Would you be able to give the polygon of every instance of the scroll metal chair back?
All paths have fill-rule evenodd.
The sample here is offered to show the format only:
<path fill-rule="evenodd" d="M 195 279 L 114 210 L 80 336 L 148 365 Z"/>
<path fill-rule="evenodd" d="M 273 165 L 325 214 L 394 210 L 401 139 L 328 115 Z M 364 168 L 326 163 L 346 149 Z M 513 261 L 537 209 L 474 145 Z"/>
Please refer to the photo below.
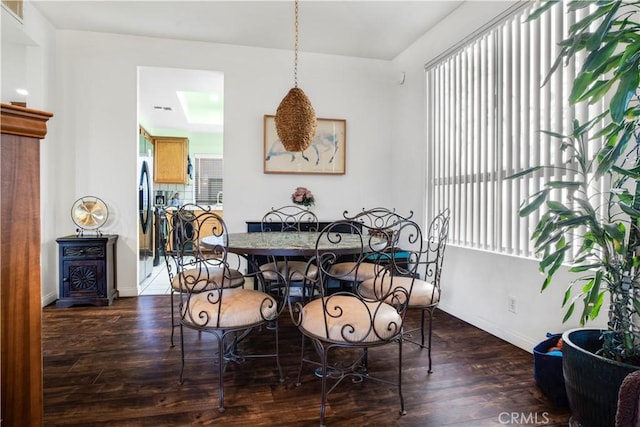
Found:
<path fill-rule="evenodd" d="M 279 259 L 275 257 L 270 257 L 259 267 L 270 291 L 280 296 L 291 295 L 290 285 L 294 282 L 302 283 L 309 280 L 314 281 L 317 277 L 317 267 L 307 259 L 300 258 L 294 259 L 287 257 Z M 307 208 L 295 205 L 288 205 L 277 208 L 273 208 L 263 216 L 261 223 L 261 232 L 317 232 L 319 228 L 319 221 L 316 215 Z M 300 292 L 304 293 L 305 286 L 299 286 Z"/>
<path fill-rule="evenodd" d="M 413 217 L 413 211 L 406 216 L 401 215 L 393 209 L 382 207 L 377 207 L 370 209 L 364 209 L 360 212 L 354 215 L 350 215 L 348 211 L 344 211 L 343 215 L 345 219 L 354 223 L 361 229 L 365 230 L 368 233 L 376 233 L 380 234 L 387 233 L 393 230 L 399 222 L 409 220 Z M 375 277 L 374 265 L 369 258 L 361 260 L 356 259 L 352 260 L 348 260 L 343 257 L 332 266 L 332 274 L 337 277 L 342 277 L 339 281 L 341 285 L 341 289 L 350 288 L 354 289 L 362 281 Z M 398 245 L 389 245 L 386 249 L 389 258 L 393 252 L 397 251 Z"/>
<path fill-rule="evenodd" d="M 288 205 L 277 208 L 273 208 L 264 215 L 261 222 L 261 228 L 262 232 L 269 231 L 318 231 L 318 226 L 319 222 L 317 216 L 307 208 L 295 205 Z"/>
<path fill-rule="evenodd" d="M 164 258 L 170 286 L 171 327 L 171 334 L 170 343 L 171 347 L 175 346 L 174 339 L 175 329 L 180 323 L 176 320 L 175 311 L 175 300 L 174 295 L 178 289 L 178 279 L 177 274 L 179 257 L 193 255 L 185 253 L 188 246 L 179 244 L 183 234 L 189 227 L 185 225 L 183 229 L 176 230 L 175 226 L 179 223 L 178 212 L 178 208 L 173 207 L 169 207 L 160 211 L 160 223 L 158 240 L 160 243 L 160 249 Z M 183 252 L 178 252 L 179 246 Z"/>
<path fill-rule="evenodd" d="M 409 303 L 409 309 L 421 310 L 420 327 L 408 330 L 405 328 L 404 336 L 405 340 L 428 350 L 429 367 L 428 372 L 432 373 L 432 357 L 431 353 L 434 312 L 439 303 L 441 294 L 441 286 L 440 281 L 450 221 L 450 212 L 448 208 L 437 215 L 430 224 L 424 247 L 424 252 L 420 258 L 420 262 L 416 271 L 418 278 L 413 281 L 413 289 Z M 380 288 L 380 283 L 372 279 L 368 279 L 359 284 L 359 292 L 368 297 L 375 297 L 381 292 L 387 292 L 390 284 L 386 283 Z M 402 285 L 404 280 L 409 282 L 409 278 L 402 278 L 396 281 L 395 286 Z M 420 330 L 420 341 L 415 340 L 412 335 Z M 428 328 L 425 332 L 426 324 L 428 322 Z M 425 344 L 425 334 L 427 338 L 427 344 Z"/>
<path fill-rule="evenodd" d="M 213 227 L 219 223 L 213 216 L 207 216 L 204 224 L 198 224 L 197 218 L 197 212 L 207 212 L 201 207 L 190 203 L 179 208 L 173 207 L 168 208 L 161 213 L 163 227 L 161 227 L 159 239 L 164 255 L 170 287 L 171 329 L 170 347 L 175 347 L 174 339 L 175 328 L 179 326 L 175 311 L 175 295 L 180 289 L 178 273 L 179 269 L 197 272 L 196 267 L 206 267 L 206 264 L 202 264 L 197 258 L 195 251 L 199 248 L 195 239 L 194 230 L 198 227 L 209 227 L 213 234 Z M 245 282 L 244 275 L 237 270 L 230 270 L 231 279 L 224 282 L 226 286 L 234 287 L 243 286 Z M 200 287 L 195 287 L 192 291 L 197 292 L 208 289 L 203 282 Z"/>
<path fill-rule="evenodd" d="M 382 229 L 353 221 L 343 220 L 331 223 L 320 232 L 316 244 L 316 260 L 318 267 L 318 281 L 323 284 L 331 280 L 343 280 L 345 275 L 354 275 L 366 262 L 373 272 L 374 283 L 388 283 L 387 290 L 368 298 L 355 289 L 328 293 L 325 286 L 320 286 L 321 294 L 319 298 L 292 304 L 290 309 L 293 321 L 302 334 L 301 364 L 297 384 L 300 385 L 304 366 L 310 364 L 317 367 L 315 374 L 321 378 L 320 425 L 324 425 L 327 397 L 346 377 L 355 381 L 372 380 L 397 386 L 400 402 L 400 415 L 406 414 L 402 392 L 402 331 L 417 267 L 422 251 L 422 235 L 420 227 L 413 221 L 397 215 L 396 220 L 385 223 Z M 397 363 L 397 376 L 393 378 L 377 377 L 369 373 L 368 358 L 368 348 L 394 344 L 398 347 L 397 360 L 387 363 Z M 395 247 L 402 238 L 414 245 L 410 253 L 411 263 L 396 264 L 394 257 L 389 256 L 389 249 Z M 356 248 L 351 271 L 332 268 L 345 253 L 353 253 L 354 243 Z M 357 354 L 351 361 L 332 360 L 346 353 L 333 351 L 340 348 L 355 348 Z M 317 353 L 314 357 L 305 353 L 305 340 L 311 340 Z M 411 278 L 400 286 L 394 286 L 396 280 L 405 276 Z"/>
<path fill-rule="evenodd" d="M 179 305 L 181 359 L 180 382 L 183 383 L 187 350 L 185 344 L 185 328 L 211 334 L 215 339 L 217 349 L 214 363 L 218 369 L 219 410 L 224 412 L 224 375 L 226 364 L 230 362 L 241 362 L 249 358 L 275 357 L 281 383 L 284 379 L 279 361 L 278 318 L 283 306 L 271 296 L 263 292 L 259 274 L 254 277 L 256 289 L 246 289 L 241 286 L 245 278 L 241 273 L 249 262 L 244 257 L 228 252 L 228 231 L 222 218 L 207 208 L 186 205 L 177 212 L 178 222 L 175 227 L 178 234 L 182 236 L 177 245 L 178 260 L 177 269 Z M 273 353 L 263 354 L 243 354 L 243 341 L 250 338 L 252 333 L 272 331 L 275 335 Z M 208 343 L 200 342 L 202 346 Z"/>

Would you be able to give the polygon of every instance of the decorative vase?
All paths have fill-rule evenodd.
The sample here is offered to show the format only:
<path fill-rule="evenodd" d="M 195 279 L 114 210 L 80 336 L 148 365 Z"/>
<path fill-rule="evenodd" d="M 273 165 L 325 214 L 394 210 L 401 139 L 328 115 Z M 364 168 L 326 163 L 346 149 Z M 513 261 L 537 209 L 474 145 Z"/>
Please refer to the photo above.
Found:
<path fill-rule="evenodd" d="M 640 369 L 639 366 L 619 362 L 594 354 L 602 345 L 601 334 L 603 330 L 579 328 L 563 332 L 563 372 L 568 400 L 572 415 L 570 425 L 575 425 L 583 427 L 603 427 L 615 425 L 618 396 L 618 391 L 623 380 L 630 373 Z"/>

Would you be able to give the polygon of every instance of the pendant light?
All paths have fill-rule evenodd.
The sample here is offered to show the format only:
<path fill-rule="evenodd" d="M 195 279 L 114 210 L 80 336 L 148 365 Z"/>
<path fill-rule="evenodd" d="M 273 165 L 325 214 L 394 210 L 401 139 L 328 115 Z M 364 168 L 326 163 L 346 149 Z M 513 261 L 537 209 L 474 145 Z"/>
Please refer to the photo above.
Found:
<path fill-rule="evenodd" d="M 298 56 L 298 40 L 299 26 L 298 22 L 299 8 L 298 0 L 295 0 L 295 21 L 294 30 L 295 34 L 294 57 L 294 86 L 282 100 L 276 111 L 275 120 L 276 129 L 278 136 L 286 151 L 293 152 L 299 152 L 303 151 L 309 147 L 315 135 L 317 124 L 315 112 L 309 99 L 302 89 L 298 88 L 297 74 Z"/>

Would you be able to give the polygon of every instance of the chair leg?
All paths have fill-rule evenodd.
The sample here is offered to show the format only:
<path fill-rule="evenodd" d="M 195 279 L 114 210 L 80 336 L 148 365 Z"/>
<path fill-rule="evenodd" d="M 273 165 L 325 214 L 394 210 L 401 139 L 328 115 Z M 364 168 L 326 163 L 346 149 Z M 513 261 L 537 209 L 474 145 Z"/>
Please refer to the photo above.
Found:
<path fill-rule="evenodd" d="M 432 343 L 432 339 L 433 317 L 433 313 L 434 309 L 429 309 L 429 317 L 428 322 L 429 320 L 428 341 L 428 352 L 429 366 L 428 373 L 432 373 L 432 357 L 431 353 Z"/>
<path fill-rule="evenodd" d="M 328 354 L 329 348 L 319 345 L 323 348 L 322 359 L 322 366 L 321 375 L 322 375 L 321 382 L 321 396 L 320 419 L 320 426 L 323 427 L 325 426 L 324 420 L 326 407 L 327 397 L 327 388 L 328 358 Z"/>
<path fill-rule="evenodd" d="M 224 360 L 225 349 L 224 340 L 224 333 L 220 334 L 214 333 L 217 339 L 218 343 L 218 372 L 219 394 L 219 406 L 218 408 L 219 412 L 224 412 L 224 369 L 225 371 Z"/>
<path fill-rule="evenodd" d="M 281 366 L 279 358 L 279 324 L 277 318 L 275 321 L 275 348 L 276 352 L 275 356 L 276 360 L 276 364 L 280 375 L 279 379 L 282 384 L 285 380 Z"/>
<path fill-rule="evenodd" d="M 300 366 L 296 383 L 296 387 L 301 385 L 301 378 L 304 362 L 304 355 L 305 339 L 305 335 L 301 334 L 302 337 L 301 342 L 301 349 Z"/>
<path fill-rule="evenodd" d="M 184 342 L 183 325 L 181 324 L 179 325 L 180 331 L 180 337 L 181 359 L 181 365 L 179 377 L 179 384 L 183 384 L 184 381 L 183 372 L 184 374 L 185 360 Z M 172 329 L 172 335 L 173 333 L 173 327 Z M 172 320 L 173 322 L 173 317 Z"/>
<path fill-rule="evenodd" d="M 422 309 L 421 312 L 421 347 L 424 348 L 425 346 L 424 341 L 425 343 L 425 315 L 426 309 Z"/>
<path fill-rule="evenodd" d="M 404 404 L 403 394 L 402 389 L 402 362 L 403 358 L 402 355 L 403 341 L 401 338 L 398 342 L 398 350 L 399 356 L 398 354 L 399 359 L 398 364 L 398 390 L 400 401 L 400 410 L 399 415 L 403 416 L 407 414 Z"/>
<path fill-rule="evenodd" d="M 174 333 L 176 325 L 175 326 L 174 309 L 174 293 L 173 288 L 170 292 L 171 317 L 171 333 L 170 346 L 171 348 L 175 347 L 174 340 Z"/>

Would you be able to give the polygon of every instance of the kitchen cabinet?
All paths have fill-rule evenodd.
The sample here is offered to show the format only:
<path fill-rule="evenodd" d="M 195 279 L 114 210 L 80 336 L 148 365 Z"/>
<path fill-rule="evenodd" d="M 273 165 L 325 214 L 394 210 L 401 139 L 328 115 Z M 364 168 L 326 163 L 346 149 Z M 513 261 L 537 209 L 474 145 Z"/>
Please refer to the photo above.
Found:
<path fill-rule="evenodd" d="M 187 184 L 187 178 L 188 138 L 180 137 L 153 137 L 154 149 L 154 183 L 177 184 Z"/>
<path fill-rule="evenodd" d="M 116 283 L 116 242 L 119 235 L 85 236 L 78 236 L 72 235 L 56 239 L 59 246 L 59 298 L 56 303 L 56 307 L 67 307 L 79 304 L 90 304 L 100 306 L 110 305 L 118 295 Z"/>
<path fill-rule="evenodd" d="M 46 112 L 2 103 L 0 113 L 1 136 L 0 141 L 0 169 L 1 183 L 0 216 L 2 223 L 0 230 L 0 279 L 0 338 L 1 363 L 0 375 L 1 425 L 6 426 L 43 426 L 42 357 L 42 327 L 41 253 L 43 246 L 41 239 L 40 170 L 40 144 L 47 131 L 46 122 L 53 114 Z"/>
<path fill-rule="evenodd" d="M 201 226 L 199 237 L 200 238 L 211 236 L 213 233 L 214 228 L 219 227 L 219 222 L 212 217 L 208 217 Z M 174 222 L 173 213 L 176 211 L 173 209 L 167 209 L 166 213 L 165 213 L 168 226 L 166 229 L 169 233 L 173 233 L 174 226 Z M 168 243 L 168 250 L 173 250 L 173 244 L 176 239 L 172 236 Z M 193 214 L 197 217 L 205 212 L 201 210 L 193 210 Z M 212 212 L 222 218 L 223 216 L 223 211 L 217 210 L 212 210 Z"/>

